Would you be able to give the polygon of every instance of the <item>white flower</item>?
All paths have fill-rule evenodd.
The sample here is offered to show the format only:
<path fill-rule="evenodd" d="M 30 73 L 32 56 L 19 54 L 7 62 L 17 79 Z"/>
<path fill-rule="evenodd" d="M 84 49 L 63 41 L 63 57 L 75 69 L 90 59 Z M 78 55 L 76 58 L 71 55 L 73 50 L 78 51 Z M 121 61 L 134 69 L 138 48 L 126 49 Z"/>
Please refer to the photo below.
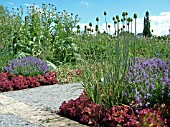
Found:
<path fill-rule="evenodd" d="M 101 82 L 104 82 L 104 77 L 101 77 Z"/>

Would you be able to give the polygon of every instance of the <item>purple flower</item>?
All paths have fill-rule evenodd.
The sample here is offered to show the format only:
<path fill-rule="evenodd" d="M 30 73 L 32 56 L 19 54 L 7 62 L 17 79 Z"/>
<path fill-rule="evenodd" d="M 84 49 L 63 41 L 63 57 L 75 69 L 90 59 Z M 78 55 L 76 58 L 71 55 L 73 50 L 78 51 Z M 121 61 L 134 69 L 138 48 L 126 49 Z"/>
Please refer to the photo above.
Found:
<path fill-rule="evenodd" d="M 3 71 L 9 72 L 11 74 L 17 74 L 15 75 L 21 74 L 25 76 L 37 76 L 38 74 L 42 74 L 41 75 L 47 72 L 48 71 L 48 67 L 46 63 L 38 58 L 30 56 L 22 58 L 18 59 L 15 59 L 11 61 L 8 61 L 8 65 L 5 67 L 4 67 Z"/>
<path fill-rule="evenodd" d="M 154 84 L 151 83 L 149 84 L 152 90 L 156 89 L 155 88 Z"/>
<path fill-rule="evenodd" d="M 147 107 L 151 104 L 148 102 L 144 105 Z"/>
<path fill-rule="evenodd" d="M 168 97 L 170 97 L 170 93 L 168 93 Z"/>
<path fill-rule="evenodd" d="M 157 58 L 153 58 L 151 59 L 136 59 L 135 63 L 128 69 L 128 74 L 126 78 L 128 83 L 133 83 L 132 88 L 132 95 L 130 94 L 128 94 L 135 98 L 133 99 L 138 101 L 140 100 L 141 102 L 150 101 L 151 105 L 153 106 L 154 103 L 162 103 L 168 100 L 169 98 L 170 94 L 170 80 L 169 76 L 170 66 L 170 61 L 165 62 L 162 60 Z M 138 91 L 138 93 L 134 90 L 133 89 L 137 89 Z M 164 96 L 161 95 L 164 94 Z M 148 104 L 149 103 L 145 104 L 148 105 Z M 142 85 L 142 89 L 141 87 Z M 151 101 L 149 100 L 153 100 Z"/>
<path fill-rule="evenodd" d="M 166 93 L 164 92 L 166 91 L 162 90 L 162 94 Z"/>
<path fill-rule="evenodd" d="M 135 100 L 136 102 L 140 102 L 140 97 L 138 96 L 136 96 Z"/>

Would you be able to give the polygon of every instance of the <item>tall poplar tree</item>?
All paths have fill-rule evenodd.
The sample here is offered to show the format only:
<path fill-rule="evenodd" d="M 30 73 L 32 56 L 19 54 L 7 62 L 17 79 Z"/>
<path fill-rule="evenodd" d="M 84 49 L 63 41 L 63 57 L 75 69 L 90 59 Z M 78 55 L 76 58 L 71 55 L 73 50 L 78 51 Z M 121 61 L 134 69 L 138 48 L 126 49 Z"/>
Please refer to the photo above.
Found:
<path fill-rule="evenodd" d="M 144 18 L 144 24 L 143 35 L 146 37 L 151 37 L 152 35 L 150 30 L 150 26 L 149 13 L 147 10 Z"/>

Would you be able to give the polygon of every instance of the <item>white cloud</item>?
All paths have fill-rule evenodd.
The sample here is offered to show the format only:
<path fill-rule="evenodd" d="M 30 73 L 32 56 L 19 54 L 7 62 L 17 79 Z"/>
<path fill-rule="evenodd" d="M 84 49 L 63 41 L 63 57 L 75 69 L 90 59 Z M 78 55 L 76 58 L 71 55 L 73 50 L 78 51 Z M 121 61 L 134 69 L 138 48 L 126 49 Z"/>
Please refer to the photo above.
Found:
<path fill-rule="evenodd" d="M 7 2 L 7 4 L 12 5 L 13 5 L 15 4 L 11 2 Z"/>
<path fill-rule="evenodd" d="M 30 6 L 34 6 L 35 8 L 39 8 L 39 6 L 34 4 L 32 4 L 24 3 L 25 6 L 29 7 Z"/>
<path fill-rule="evenodd" d="M 169 34 L 170 24 L 170 12 L 161 12 L 159 15 L 155 16 L 149 16 L 150 22 L 150 24 L 151 28 L 149 29 L 153 30 L 153 35 L 161 36 L 162 35 L 167 35 Z M 143 20 L 145 19 L 141 18 L 138 18 L 137 21 L 137 33 L 142 33 L 143 31 Z M 133 27 L 134 29 L 134 26 Z"/>
<path fill-rule="evenodd" d="M 24 3 L 24 5 L 28 7 L 32 5 L 30 4 Z"/>
<path fill-rule="evenodd" d="M 81 1 L 79 5 L 81 6 L 85 6 L 88 7 L 92 5 L 90 4 L 89 3 L 85 1 Z"/>
<path fill-rule="evenodd" d="M 153 34 L 156 35 L 168 35 L 169 34 L 170 24 L 170 12 L 161 12 L 159 16 L 150 16 L 151 24 L 151 29 L 153 29 Z"/>

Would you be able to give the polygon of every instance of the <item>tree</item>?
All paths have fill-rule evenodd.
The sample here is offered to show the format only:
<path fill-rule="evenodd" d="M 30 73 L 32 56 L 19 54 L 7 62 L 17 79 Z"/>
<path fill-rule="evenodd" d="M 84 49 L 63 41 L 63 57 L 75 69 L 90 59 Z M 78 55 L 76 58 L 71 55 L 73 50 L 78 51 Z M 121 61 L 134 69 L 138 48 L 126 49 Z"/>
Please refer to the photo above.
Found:
<path fill-rule="evenodd" d="M 152 35 L 150 30 L 150 26 L 149 13 L 147 10 L 144 18 L 144 24 L 143 35 L 146 37 L 151 37 Z"/>

